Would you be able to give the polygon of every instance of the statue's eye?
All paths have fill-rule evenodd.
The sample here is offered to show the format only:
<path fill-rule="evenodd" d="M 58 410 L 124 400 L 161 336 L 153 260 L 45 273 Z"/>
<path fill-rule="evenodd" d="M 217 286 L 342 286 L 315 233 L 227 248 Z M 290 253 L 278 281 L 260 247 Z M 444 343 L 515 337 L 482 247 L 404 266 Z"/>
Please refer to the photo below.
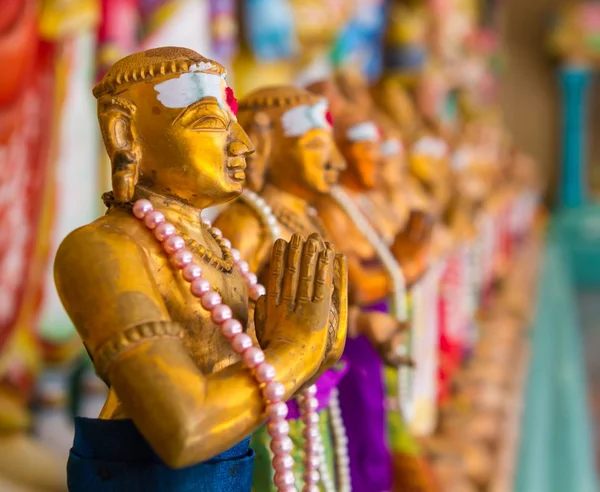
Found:
<path fill-rule="evenodd" d="M 220 118 L 212 116 L 203 116 L 194 122 L 190 127 L 193 130 L 225 130 L 227 127 L 226 123 Z"/>
<path fill-rule="evenodd" d="M 327 144 L 322 138 L 318 137 L 313 137 L 315 138 L 310 139 L 305 145 L 306 148 L 314 150 L 319 150 L 325 148 Z"/>

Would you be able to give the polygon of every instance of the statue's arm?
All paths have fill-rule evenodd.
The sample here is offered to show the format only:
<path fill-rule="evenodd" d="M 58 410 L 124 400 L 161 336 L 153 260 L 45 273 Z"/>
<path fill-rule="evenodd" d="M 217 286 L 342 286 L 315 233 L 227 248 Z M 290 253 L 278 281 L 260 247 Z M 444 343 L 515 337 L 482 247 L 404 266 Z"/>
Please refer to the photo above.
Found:
<path fill-rule="evenodd" d="M 237 364 L 206 377 L 198 369 L 189 356 L 179 336 L 180 326 L 172 321 L 149 272 L 147 255 L 124 235 L 99 229 L 81 229 L 71 234 L 59 248 L 55 264 L 55 281 L 62 301 L 93 359 L 97 371 L 116 392 L 126 413 L 164 462 L 171 467 L 183 467 L 203 461 L 224 451 L 250 434 L 264 419 L 264 404 L 258 386 L 248 370 Z M 265 350 L 266 359 L 275 367 L 279 381 L 285 386 L 285 398 L 289 398 L 317 369 L 318 365 L 301 345 L 282 339 L 270 344 Z"/>
<path fill-rule="evenodd" d="M 346 255 L 348 265 L 349 287 L 349 301 L 353 304 L 364 306 L 381 300 L 389 294 L 391 287 L 389 278 L 383 267 L 364 264 L 354 248 L 352 238 L 359 233 L 342 210 L 331 200 L 324 200 L 318 207 L 320 218 L 327 231 L 329 237 L 342 253 Z"/>

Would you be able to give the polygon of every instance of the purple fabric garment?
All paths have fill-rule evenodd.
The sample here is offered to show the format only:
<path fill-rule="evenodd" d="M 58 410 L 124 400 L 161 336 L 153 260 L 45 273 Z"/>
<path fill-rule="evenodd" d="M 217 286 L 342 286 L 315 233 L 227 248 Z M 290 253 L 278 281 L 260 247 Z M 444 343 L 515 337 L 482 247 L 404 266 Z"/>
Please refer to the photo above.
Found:
<path fill-rule="evenodd" d="M 349 364 L 348 372 L 339 385 L 340 401 L 343 419 L 349 441 L 348 446 L 351 471 L 352 492 L 384 492 L 390 490 L 392 485 L 392 459 L 387 442 L 384 383 L 382 362 L 375 350 L 365 337 L 361 336 L 353 339 L 347 339 L 344 355 Z M 388 312 L 389 308 L 385 301 L 365 308 L 366 311 Z"/>
<path fill-rule="evenodd" d="M 343 356 L 338 363 L 333 367 L 324 372 L 316 383 L 317 389 L 316 397 L 319 404 L 317 410 L 318 411 L 328 407 L 332 392 L 338 385 L 348 370 L 348 364 L 345 358 Z M 295 420 L 301 417 L 298 405 L 295 399 L 292 399 L 287 402 L 288 411 L 287 420 Z"/>

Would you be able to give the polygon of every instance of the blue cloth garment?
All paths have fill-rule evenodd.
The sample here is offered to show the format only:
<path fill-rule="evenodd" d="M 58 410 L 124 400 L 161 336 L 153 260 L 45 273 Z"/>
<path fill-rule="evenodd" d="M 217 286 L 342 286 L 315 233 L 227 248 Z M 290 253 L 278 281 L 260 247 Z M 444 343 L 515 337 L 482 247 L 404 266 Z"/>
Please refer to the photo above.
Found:
<path fill-rule="evenodd" d="M 252 485 L 252 473 L 254 453 L 249 447 L 249 437 L 223 453 L 205 462 L 181 469 L 171 469 L 165 465 L 150 447 L 131 420 L 110 420 L 75 418 L 75 436 L 67 466 L 68 488 L 71 492 L 250 492 Z"/>

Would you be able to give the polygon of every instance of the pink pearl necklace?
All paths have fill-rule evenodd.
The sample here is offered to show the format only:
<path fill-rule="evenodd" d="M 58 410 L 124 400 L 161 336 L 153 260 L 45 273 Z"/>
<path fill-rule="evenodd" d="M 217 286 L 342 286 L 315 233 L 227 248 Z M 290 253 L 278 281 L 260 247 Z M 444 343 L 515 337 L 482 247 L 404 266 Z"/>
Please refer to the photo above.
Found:
<path fill-rule="evenodd" d="M 234 319 L 231 308 L 222 302 L 221 296 L 213 290 L 208 280 L 203 277 L 202 269 L 194 260 L 192 252 L 185 248 L 185 241 L 177 232 L 174 225 L 166 221 L 164 214 L 156 210 L 148 199 L 140 199 L 133 204 L 133 215 L 141 220 L 163 246 L 164 251 L 168 254 L 171 264 L 181 271 L 184 279 L 189 282 L 192 295 L 198 298 L 203 308 L 210 312 L 212 321 L 220 326 L 221 332 L 230 342 L 233 350 L 240 355 L 245 366 L 250 369 L 262 392 L 266 407 L 266 414 L 269 419 L 267 430 L 271 437 L 272 465 L 275 472 L 273 480 L 279 492 L 296 492 L 294 475 L 292 469 L 294 463 L 291 453 L 293 445 L 289 435 L 290 428 L 286 418 L 288 410 L 283 398 L 285 391 L 283 384 L 275 380 L 276 374 L 275 367 L 266 362 L 264 352 L 258 347 L 253 345 L 253 341 L 243 330 L 241 323 Z M 305 425 L 303 435 L 306 441 L 305 457 L 304 492 L 318 492 L 319 474 L 318 470 L 321 462 L 321 444 L 319 440 L 316 388 L 314 384 L 302 392 L 300 399 L 300 407 L 303 421 Z M 265 287 L 257 282 L 257 276 L 249 270 L 248 263 L 241 259 L 239 251 L 230 249 L 236 265 L 248 283 L 250 299 L 254 301 L 266 293 Z M 221 231 L 216 228 L 210 229 L 214 235 L 221 237 Z M 227 248 L 231 248 L 231 243 L 225 238 L 221 239 Z M 210 222 L 204 221 L 205 226 L 211 228 Z"/>

